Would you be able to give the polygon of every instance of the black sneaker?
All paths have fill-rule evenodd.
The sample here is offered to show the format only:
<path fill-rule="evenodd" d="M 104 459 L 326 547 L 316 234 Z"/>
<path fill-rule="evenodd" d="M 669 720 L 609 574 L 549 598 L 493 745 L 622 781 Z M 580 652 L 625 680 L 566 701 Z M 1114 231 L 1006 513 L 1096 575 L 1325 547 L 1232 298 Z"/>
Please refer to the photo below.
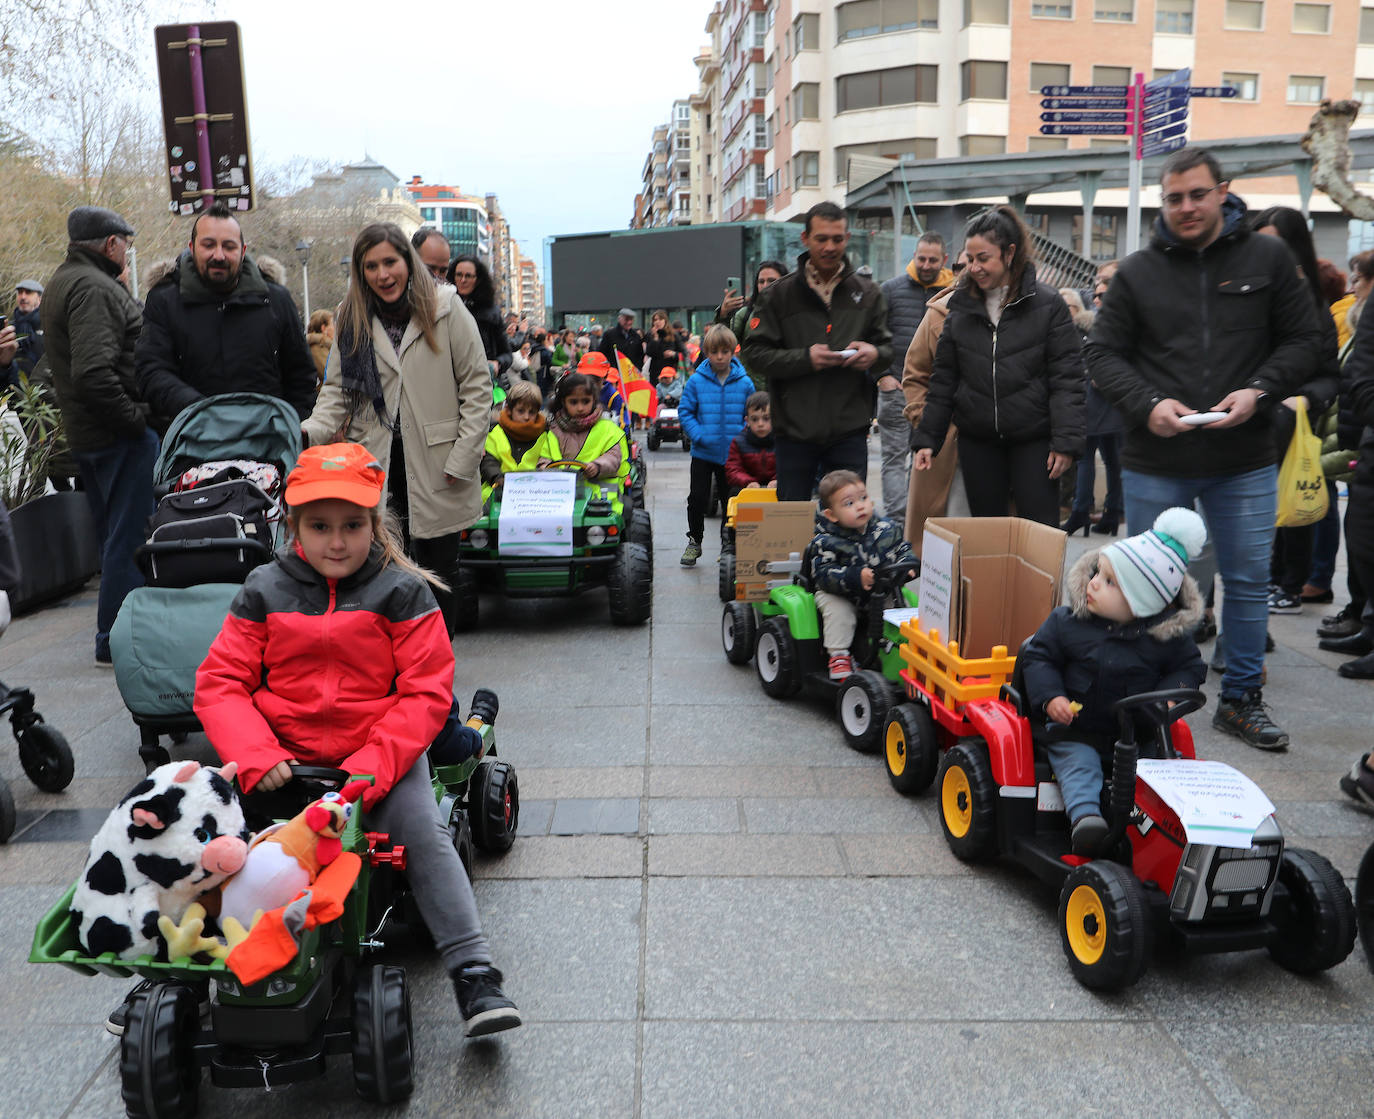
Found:
<path fill-rule="evenodd" d="M 702 554 L 702 550 L 700 542 L 690 537 L 680 559 L 680 565 L 684 567 L 693 567 Z"/>
<path fill-rule="evenodd" d="M 1364 808 L 1374 810 L 1374 774 L 1365 765 L 1370 755 L 1366 754 L 1355 762 L 1349 774 L 1339 779 L 1339 787 L 1359 805 Z"/>
<path fill-rule="evenodd" d="M 1100 815 L 1094 813 L 1082 817 L 1073 824 L 1071 839 L 1073 854 L 1083 856 L 1095 855 L 1110 831 L 1107 821 Z"/>
<path fill-rule="evenodd" d="M 1268 613 L 1273 614 L 1296 614 L 1302 612 L 1303 603 L 1299 596 L 1280 590 L 1275 590 L 1268 597 Z"/>
<path fill-rule="evenodd" d="M 489 964 L 473 964 L 462 965 L 453 976 L 455 990 L 467 1037 L 477 1037 L 517 1027 L 522 1024 L 520 1013 L 514 1003 L 505 995 L 500 986 L 503 979 L 501 972 Z"/>
<path fill-rule="evenodd" d="M 128 1010 L 135 995 L 149 990 L 162 981 L 144 979 L 129 990 L 124 999 L 109 1015 L 104 1023 L 106 1031 L 117 1037 L 122 1037 L 126 1029 Z M 209 1012 L 210 1006 L 208 988 L 208 984 L 196 988 L 198 996 L 198 1011 L 202 1017 Z"/>
<path fill-rule="evenodd" d="M 1258 749 L 1269 751 L 1283 751 L 1289 744 L 1289 736 L 1273 722 L 1266 706 L 1262 701 L 1261 689 L 1255 689 L 1236 697 L 1220 697 L 1212 723 L 1214 728 L 1235 736 Z"/>
<path fill-rule="evenodd" d="M 1322 638 L 1335 638 L 1351 636 L 1360 632 L 1362 627 L 1360 617 L 1361 611 L 1353 603 L 1348 603 L 1337 612 L 1323 616 L 1317 628 L 1317 635 Z"/>
<path fill-rule="evenodd" d="M 468 716 L 469 720 L 476 718 L 488 725 L 493 725 L 499 711 L 499 698 L 495 692 L 484 688 L 480 688 L 475 691 L 472 699 Z"/>

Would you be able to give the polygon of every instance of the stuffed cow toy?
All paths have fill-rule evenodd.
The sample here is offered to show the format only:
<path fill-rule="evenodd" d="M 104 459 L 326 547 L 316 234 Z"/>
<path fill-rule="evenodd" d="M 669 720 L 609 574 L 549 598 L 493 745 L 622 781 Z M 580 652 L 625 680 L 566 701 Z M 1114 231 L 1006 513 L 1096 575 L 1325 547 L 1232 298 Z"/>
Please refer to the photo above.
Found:
<path fill-rule="evenodd" d="M 92 957 L 109 952 L 128 959 L 157 954 L 161 946 L 158 925 L 160 915 L 179 923 L 188 905 L 238 871 L 245 861 L 249 835 L 240 803 L 231 782 L 237 770 L 236 762 L 216 770 L 190 761 L 161 765 L 140 782 L 120 801 L 93 838 L 90 853 L 70 904 L 81 947 Z"/>

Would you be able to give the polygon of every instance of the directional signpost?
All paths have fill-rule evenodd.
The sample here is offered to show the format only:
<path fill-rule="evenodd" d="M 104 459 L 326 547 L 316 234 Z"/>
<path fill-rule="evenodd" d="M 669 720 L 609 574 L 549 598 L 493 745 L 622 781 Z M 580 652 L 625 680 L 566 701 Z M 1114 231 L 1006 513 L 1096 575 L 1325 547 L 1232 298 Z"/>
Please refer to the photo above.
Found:
<path fill-rule="evenodd" d="M 1135 73 L 1131 85 L 1042 85 L 1040 133 L 1053 136 L 1122 136 L 1131 138 L 1127 243 L 1132 248 L 1139 243 L 1140 224 L 1139 207 L 1143 159 L 1170 152 L 1187 145 L 1189 101 L 1198 97 L 1235 97 L 1239 91 L 1229 86 L 1191 86 L 1191 68 L 1185 68 L 1146 82 L 1142 73 Z M 1085 199 L 1085 232 L 1091 220 L 1091 201 Z"/>

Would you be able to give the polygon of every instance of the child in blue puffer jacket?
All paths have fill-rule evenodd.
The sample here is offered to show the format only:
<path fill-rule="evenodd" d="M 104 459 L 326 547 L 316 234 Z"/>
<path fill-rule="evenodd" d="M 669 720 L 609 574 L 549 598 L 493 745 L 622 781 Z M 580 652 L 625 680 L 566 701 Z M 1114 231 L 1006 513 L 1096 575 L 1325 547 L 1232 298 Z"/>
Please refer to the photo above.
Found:
<path fill-rule="evenodd" d="M 722 502 L 728 493 L 725 466 L 732 439 L 745 423 L 747 401 L 755 387 L 735 353 L 737 345 L 736 335 L 727 327 L 717 323 L 707 331 L 703 347 L 706 355 L 687 382 L 678 406 L 680 423 L 691 444 L 690 484 L 687 502 L 688 542 L 680 561 L 683 567 L 692 567 L 700 557 L 706 508 L 710 499 L 712 480 L 716 481 Z"/>

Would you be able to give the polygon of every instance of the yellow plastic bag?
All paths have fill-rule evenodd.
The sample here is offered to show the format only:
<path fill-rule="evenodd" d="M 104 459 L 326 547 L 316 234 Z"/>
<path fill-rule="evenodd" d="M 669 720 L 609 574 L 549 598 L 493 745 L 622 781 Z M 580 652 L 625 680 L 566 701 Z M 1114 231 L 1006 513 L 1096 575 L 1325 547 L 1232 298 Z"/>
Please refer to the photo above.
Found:
<path fill-rule="evenodd" d="M 1312 432 L 1308 419 L 1305 402 L 1298 400 L 1295 428 L 1279 470 L 1276 527 L 1296 527 L 1314 524 L 1325 516 L 1328 506 L 1328 493 L 1321 465 L 1321 440 Z"/>

